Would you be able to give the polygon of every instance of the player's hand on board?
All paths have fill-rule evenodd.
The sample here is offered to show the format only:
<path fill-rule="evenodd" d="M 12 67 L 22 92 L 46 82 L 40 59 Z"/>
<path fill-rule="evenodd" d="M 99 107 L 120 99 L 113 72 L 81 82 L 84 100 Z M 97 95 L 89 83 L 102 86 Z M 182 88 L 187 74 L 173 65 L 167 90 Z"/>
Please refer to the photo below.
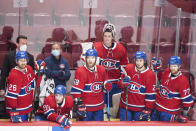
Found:
<path fill-rule="evenodd" d="M 64 129 L 70 128 L 72 123 L 69 119 L 68 115 L 67 114 L 65 115 L 59 115 L 56 120 Z"/>
<path fill-rule="evenodd" d="M 18 114 L 20 113 L 14 110 L 11 110 L 10 112 L 10 116 L 11 122 L 17 123 L 22 122 L 23 122 L 21 116 Z"/>
<path fill-rule="evenodd" d="M 146 109 L 142 110 L 141 114 L 139 116 L 139 120 L 142 121 L 150 121 L 151 119 L 150 115 L 151 115 L 152 110 L 150 109 Z"/>

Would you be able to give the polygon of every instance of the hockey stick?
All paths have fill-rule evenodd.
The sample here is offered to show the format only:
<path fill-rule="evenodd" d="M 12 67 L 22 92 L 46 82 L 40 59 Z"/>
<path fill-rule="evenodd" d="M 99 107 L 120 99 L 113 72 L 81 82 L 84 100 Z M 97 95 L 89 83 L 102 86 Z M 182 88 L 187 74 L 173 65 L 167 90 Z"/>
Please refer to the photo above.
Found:
<path fill-rule="evenodd" d="M 160 16 L 159 21 L 158 32 L 157 41 L 158 39 L 157 44 L 158 44 L 156 50 L 156 58 L 159 58 L 160 50 L 160 41 L 161 29 L 162 25 L 163 13 L 163 9 L 165 5 L 165 0 L 161 0 L 159 4 L 161 5 L 159 5 L 160 7 Z M 159 88 L 158 74 L 157 70 L 155 73 L 156 81 L 156 88 Z"/>
<path fill-rule="evenodd" d="M 128 120 L 128 88 L 125 89 L 126 93 L 126 120 Z M 125 75 L 126 77 L 127 75 L 127 73 L 123 67 L 121 65 L 121 70 Z"/>
<path fill-rule="evenodd" d="M 107 106 L 108 110 L 107 115 L 109 122 L 110 120 L 110 112 L 109 99 L 109 91 L 107 91 L 108 101 Z M 108 70 L 106 70 L 107 72 L 107 81 L 108 79 Z"/>
<path fill-rule="evenodd" d="M 36 83 L 34 92 L 33 96 L 32 105 L 32 112 L 30 114 L 29 121 L 33 120 L 32 119 L 32 117 L 34 106 L 34 101 L 35 99 L 38 86 L 38 81 L 40 73 L 41 68 L 41 64 L 38 69 L 38 74 L 36 80 L 36 81 L 35 85 Z"/>

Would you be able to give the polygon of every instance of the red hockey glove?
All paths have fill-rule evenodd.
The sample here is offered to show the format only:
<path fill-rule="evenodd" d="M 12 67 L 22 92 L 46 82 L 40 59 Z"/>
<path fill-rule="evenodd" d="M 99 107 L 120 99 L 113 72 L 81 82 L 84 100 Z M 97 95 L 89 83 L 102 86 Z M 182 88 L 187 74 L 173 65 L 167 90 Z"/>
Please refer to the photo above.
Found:
<path fill-rule="evenodd" d="M 181 123 L 187 123 L 188 121 L 188 116 L 178 115 L 177 117 L 177 121 Z"/>
<path fill-rule="evenodd" d="M 126 76 L 118 82 L 118 85 L 121 89 L 126 88 L 130 85 L 130 77 L 128 76 Z"/>
<path fill-rule="evenodd" d="M 104 87 L 107 91 L 111 91 L 112 87 L 112 83 L 110 82 L 105 81 L 104 83 Z"/>
<path fill-rule="evenodd" d="M 10 118 L 12 122 L 16 123 L 23 122 L 21 116 L 20 117 L 19 112 L 17 112 L 13 110 L 11 111 L 10 112 Z"/>
<path fill-rule="evenodd" d="M 139 120 L 142 121 L 150 121 L 151 120 L 150 116 L 152 111 L 151 109 L 145 109 L 143 110 L 142 110 L 141 114 L 139 116 Z"/>
<path fill-rule="evenodd" d="M 56 120 L 64 129 L 66 129 L 70 128 L 72 123 L 69 119 L 67 114 L 65 115 L 59 115 Z"/>
<path fill-rule="evenodd" d="M 153 57 L 151 61 L 151 66 L 153 67 L 151 67 L 154 72 L 155 72 L 159 71 L 162 67 L 161 60 L 159 58 Z"/>
<path fill-rule="evenodd" d="M 190 109 L 190 107 L 183 107 L 183 111 L 180 113 L 181 114 L 177 116 L 177 121 L 183 123 L 187 123 L 188 121 L 188 113 Z"/>

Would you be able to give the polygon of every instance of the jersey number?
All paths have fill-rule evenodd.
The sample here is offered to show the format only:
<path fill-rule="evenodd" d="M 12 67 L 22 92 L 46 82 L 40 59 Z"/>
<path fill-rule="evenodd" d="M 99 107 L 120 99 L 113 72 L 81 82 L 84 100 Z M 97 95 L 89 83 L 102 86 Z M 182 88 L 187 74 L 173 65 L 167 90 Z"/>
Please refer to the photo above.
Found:
<path fill-rule="evenodd" d="M 10 84 L 8 88 L 9 91 L 16 91 L 17 87 L 18 86 L 14 85 Z"/>
<path fill-rule="evenodd" d="M 190 93 L 190 89 L 187 89 L 183 90 L 184 94 L 186 95 Z"/>

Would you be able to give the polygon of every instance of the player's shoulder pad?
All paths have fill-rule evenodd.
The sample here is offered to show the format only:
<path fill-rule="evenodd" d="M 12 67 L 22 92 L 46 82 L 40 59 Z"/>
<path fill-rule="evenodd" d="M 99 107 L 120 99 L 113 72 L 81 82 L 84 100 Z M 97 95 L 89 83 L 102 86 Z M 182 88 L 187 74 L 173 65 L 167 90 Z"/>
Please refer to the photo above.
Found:
<path fill-rule="evenodd" d="M 65 98 L 65 102 L 67 107 L 71 109 L 72 107 L 73 109 L 73 98 L 71 96 L 67 96 L 66 94 Z"/>
<path fill-rule="evenodd" d="M 27 70 L 29 70 L 33 71 L 33 69 L 30 65 L 26 65 Z"/>
<path fill-rule="evenodd" d="M 22 72 L 14 68 L 12 68 L 9 74 L 9 77 L 14 77 L 14 79 L 21 79 L 20 74 L 21 76 Z"/>
<path fill-rule="evenodd" d="M 125 50 L 125 48 L 122 44 L 118 43 L 116 43 L 116 47 L 121 49 L 122 51 L 122 49 Z"/>
<path fill-rule="evenodd" d="M 105 67 L 101 65 L 96 65 L 98 70 L 105 70 Z"/>
<path fill-rule="evenodd" d="M 52 108 L 55 108 L 56 104 L 55 97 L 54 99 L 54 94 L 50 94 L 49 96 L 44 99 L 44 105 L 49 105 L 51 109 Z"/>
<path fill-rule="evenodd" d="M 78 68 L 77 68 L 75 72 L 75 73 L 80 74 L 85 72 L 85 68 L 86 67 L 82 66 Z"/>

